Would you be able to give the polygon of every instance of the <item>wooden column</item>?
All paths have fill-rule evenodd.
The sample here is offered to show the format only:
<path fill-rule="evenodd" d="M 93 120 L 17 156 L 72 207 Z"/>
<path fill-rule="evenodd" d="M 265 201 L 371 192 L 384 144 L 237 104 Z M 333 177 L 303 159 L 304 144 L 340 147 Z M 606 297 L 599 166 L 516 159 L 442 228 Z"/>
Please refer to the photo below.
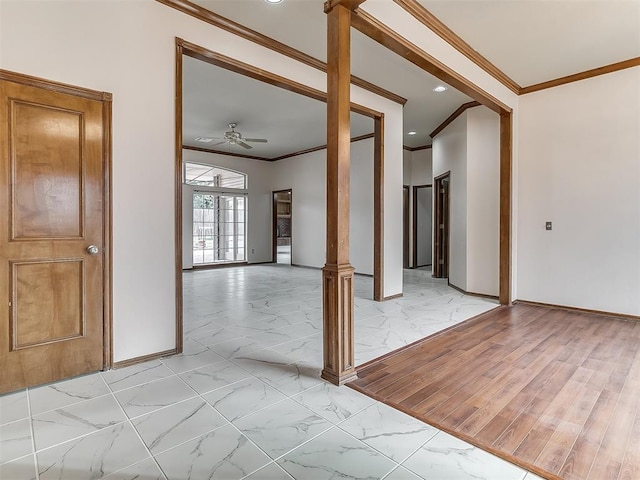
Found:
<path fill-rule="evenodd" d="M 511 201 L 512 191 L 511 187 L 512 165 L 512 153 L 511 149 L 512 139 L 512 112 L 502 111 L 500 115 L 500 234 L 500 253 L 499 282 L 499 302 L 503 305 L 511 305 Z"/>
<path fill-rule="evenodd" d="M 325 4 L 328 25 L 327 100 L 327 150 L 326 255 L 326 263 L 322 271 L 323 278 L 324 366 L 321 376 L 326 380 L 337 385 L 341 385 L 356 378 L 354 366 L 354 270 L 349 261 L 350 176 L 350 34 L 351 10 L 340 3 Z"/>

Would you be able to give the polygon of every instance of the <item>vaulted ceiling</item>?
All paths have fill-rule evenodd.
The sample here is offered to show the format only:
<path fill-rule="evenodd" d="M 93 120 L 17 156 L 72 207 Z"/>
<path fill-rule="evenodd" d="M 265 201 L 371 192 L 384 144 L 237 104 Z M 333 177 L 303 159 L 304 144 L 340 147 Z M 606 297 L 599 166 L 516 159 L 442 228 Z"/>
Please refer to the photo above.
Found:
<path fill-rule="evenodd" d="M 640 56 L 640 0 L 417 0 L 471 46 L 522 87 Z M 300 119 L 300 102 L 315 102 L 289 92 L 250 94 L 251 88 L 263 93 L 265 87 L 255 80 L 239 81 L 236 74 L 216 74 L 216 81 L 185 77 L 189 84 L 201 85 L 193 94 L 185 89 L 185 143 L 194 144 L 192 137 L 211 131 L 219 137 L 230 121 L 240 122 L 238 129 L 249 137 L 262 136 L 279 137 L 266 128 L 287 126 L 286 134 L 265 155 L 316 146 L 324 131 L 324 106 L 320 103 L 308 109 L 309 116 L 316 116 L 314 126 Z M 431 143 L 430 133 L 454 110 L 471 99 L 452 88 L 439 94 L 432 91 L 441 82 L 358 32 L 352 29 L 352 74 L 408 99 L 404 109 L 404 145 L 415 147 Z M 196 4 L 326 62 L 326 16 L 323 11 L 323 0 L 286 0 L 276 5 L 262 0 L 194 0 Z M 215 75 L 210 70 L 218 67 L 194 68 L 185 75 Z M 277 106 L 276 115 L 268 115 L 264 103 L 272 95 Z M 354 136 L 359 134 L 367 120 L 354 118 Z M 198 130 L 195 125 L 206 117 L 209 123 Z M 227 101 L 233 94 L 248 101 Z M 418 133 L 409 137 L 410 130 Z M 366 0 L 370 2 L 393 0 Z"/>

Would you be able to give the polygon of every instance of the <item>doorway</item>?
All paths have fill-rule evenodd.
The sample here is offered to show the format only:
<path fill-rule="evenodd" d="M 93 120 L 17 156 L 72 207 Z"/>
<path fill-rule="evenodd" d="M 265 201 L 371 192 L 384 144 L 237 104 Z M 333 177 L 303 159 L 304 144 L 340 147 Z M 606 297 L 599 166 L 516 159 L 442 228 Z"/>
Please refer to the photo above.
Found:
<path fill-rule="evenodd" d="M 273 261 L 274 263 L 291 265 L 292 261 L 292 189 L 273 191 L 273 237 L 272 241 L 273 249 Z"/>
<path fill-rule="evenodd" d="M 413 255 L 413 262 L 414 268 L 427 267 L 432 266 L 433 252 L 432 234 L 433 222 L 433 206 L 432 185 L 419 185 L 413 187 L 413 242 L 414 246 Z"/>
<path fill-rule="evenodd" d="M 449 274 L 449 254 L 450 232 L 450 209 L 449 205 L 450 179 L 450 171 L 434 179 L 435 193 L 435 215 L 434 236 L 434 254 L 433 277 L 440 278 L 448 278 Z"/>
<path fill-rule="evenodd" d="M 99 370 L 111 365 L 109 288 L 110 284 L 110 203 L 109 196 L 111 95 L 61 84 L 0 70 L 0 108 L 6 113 L 0 122 L 0 233 L 0 300 L 7 306 L 0 315 L 0 394 Z"/>

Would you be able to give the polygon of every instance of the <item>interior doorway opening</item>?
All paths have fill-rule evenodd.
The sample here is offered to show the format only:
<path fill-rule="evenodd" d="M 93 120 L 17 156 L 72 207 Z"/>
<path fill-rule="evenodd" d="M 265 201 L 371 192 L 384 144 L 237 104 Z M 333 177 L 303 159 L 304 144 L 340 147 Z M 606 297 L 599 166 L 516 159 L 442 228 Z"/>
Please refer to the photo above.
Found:
<path fill-rule="evenodd" d="M 292 189 L 273 191 L 273 262 L 279 264 L 283 264 L 292 265 Z"/>
<path fill-rule="evenodd" d="M 428 267 L 432 267 L 433 257 L 432 226 L 433 226 L 433 198 L 432 185 L 418 185 L 413 187 L 413 243 L 414 247 L 413 252 L 413 262 L 414 268 Z"/>

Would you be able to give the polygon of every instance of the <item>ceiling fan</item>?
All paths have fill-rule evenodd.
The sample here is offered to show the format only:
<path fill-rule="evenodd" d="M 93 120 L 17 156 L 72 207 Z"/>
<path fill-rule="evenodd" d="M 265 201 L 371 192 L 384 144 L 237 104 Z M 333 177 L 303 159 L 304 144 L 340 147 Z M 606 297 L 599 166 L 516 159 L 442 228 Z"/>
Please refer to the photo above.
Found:
<path fill-rule="evenodd" d="M 254 138 L 245 138 L 240 132 L 235 130 L 237 123 L 229 123 L 228 126 L 231 130 L 224 133 L 224 137 L 213 138 L 221 141 L 212 145 L 213 146 L 222 144 L 227 143 L 234 145 L 238 145 L 246 149 L 254 148 L 246 142 L 257 143 L 267 143 L 268 139 Z"/>

